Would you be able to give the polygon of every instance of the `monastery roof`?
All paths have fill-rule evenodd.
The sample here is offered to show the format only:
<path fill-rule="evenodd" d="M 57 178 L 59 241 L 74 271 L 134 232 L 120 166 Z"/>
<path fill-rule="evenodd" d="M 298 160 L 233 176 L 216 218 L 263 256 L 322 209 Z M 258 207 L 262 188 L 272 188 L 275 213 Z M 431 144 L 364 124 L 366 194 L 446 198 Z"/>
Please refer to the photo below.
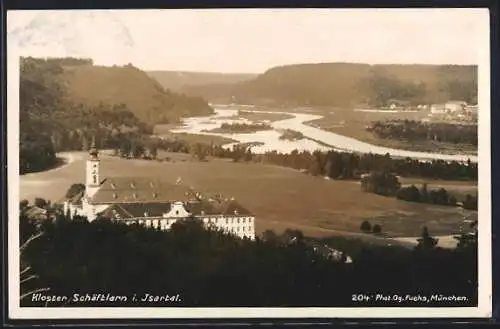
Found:
<path fill-rule="evenodd" d="M 189 202 L 184 205 L 185 209 L 189 212 L 194 215 L 216 215 L 221 214 L 219 210 L 218 210 L 213 202 L 209 202 L 204 200 L 200 201 Z"/>
<path fill-rule="evenodd" d="M 114 204 L 101 213 L 102 216 L 109 218 L 126 218 L 149 217 L 161 217 L 165 213 L 169 211 L 171 207 L 171 203 L 157 203 L 152 202 L 148 203 L 130 203 Z"/>
<path fill-rule="evenodd" d="M 147 178 L 127 177 L 109 177 L 104 180 L 99 189 L 89 201 L 94 204 L 117 203 L 161 203 L 177 201 L 186 202 L 195 198 L 194 192 L 186 186 Z"/>
<path fill-rule="evenodd" d="M 119 218 L 124 219 L 129 218 L 152 217 L 162 217 L 164 213 L 170 212 L 172 202 L 151 202 L 139 203 L 135 202 L 133 203 L 121 203 L 113 204 L 101 213 L 102 216 L 108 218 Z M 244 216 L 251 216 L 251 213 L 240 205 L 234 200 L 229 203 L 220 206 L 214 202 L 210 202 L 201 200 L 203 201 L 191 201 L 184 204 L 185 209 L 194 216 L 207 215 Z"/>
<path fill-rule="evenodd" d="M 218 208 L 219 208 L 219 213 L 223 214 L 224 215 L 241 215 L 246 216 L 244 215 L 250 216 L 252 215 L 250 211 L 249 211 L 236 201 L 233 199 L 228 199 L 230 200 L 223 201 Z"/>

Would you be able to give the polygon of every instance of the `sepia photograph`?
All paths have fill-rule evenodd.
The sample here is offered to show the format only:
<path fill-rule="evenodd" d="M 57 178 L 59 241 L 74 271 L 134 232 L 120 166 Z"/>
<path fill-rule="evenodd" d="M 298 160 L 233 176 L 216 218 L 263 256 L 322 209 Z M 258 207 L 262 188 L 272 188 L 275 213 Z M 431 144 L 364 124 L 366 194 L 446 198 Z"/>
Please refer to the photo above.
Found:
<path fill-rule="evenodd" d="M 491 227 L 489 10 L 485 9 L 365 9 L 270 9 L 24 10 L 7 11 L 9 317 L 19 319 L 134 318 L 206 318 L 491 317 Z"/>

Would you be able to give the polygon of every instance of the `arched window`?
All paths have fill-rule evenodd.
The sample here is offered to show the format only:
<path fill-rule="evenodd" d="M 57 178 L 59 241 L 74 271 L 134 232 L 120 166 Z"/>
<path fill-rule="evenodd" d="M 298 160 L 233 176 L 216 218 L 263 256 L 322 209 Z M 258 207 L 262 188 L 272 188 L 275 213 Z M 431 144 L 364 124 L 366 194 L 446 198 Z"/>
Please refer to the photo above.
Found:
<path fill-rule="evenodd" d="M 97 184 L 97 176 L 95 175 L 93 175 L 93 184 Z"/>

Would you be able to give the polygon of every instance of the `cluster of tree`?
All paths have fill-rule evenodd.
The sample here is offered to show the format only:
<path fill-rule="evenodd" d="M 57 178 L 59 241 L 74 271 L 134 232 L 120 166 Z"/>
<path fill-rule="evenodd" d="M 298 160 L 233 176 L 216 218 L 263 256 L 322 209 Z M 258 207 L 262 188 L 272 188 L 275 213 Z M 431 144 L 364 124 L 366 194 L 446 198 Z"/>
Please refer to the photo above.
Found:
<path fill-rule="evenodd" d="M 369 174 L 364 176 L 361 180 L 361 186 L 363 191 L 377 194 L 385 196 L 395 196 L 400 189 L 401 185 L 398 178 L 393 174 L 386 171 L 380 172 L 373 172 Z"/>
<path fill-rule="evenodd" d="M 417 202 L 444 205 L 456 206 L 458 200 L 452 195 L 448 193 L 446 189 L 442 188 L 431 190 L 427 190 L 427 184 L 423 184 L 420 190 L 413 185 L 399 189 L 396 194 L 396 197 L 399 199 L 412 202 Z"/>
<path fill-rule="evenodd" d="M 327 176 L 333 179 L 356 179 L 360 178 L 362 174 L 377 171 L 385 171 L 392 172 L 398 175 L 412 177 L 419 177 L 449 180 L 477 180 L 477 165 L 469 161 L 468 163 L 448 162 L 437 160 L 426 162 L 408 158 L 404 159 L 393 158 L 388 154 L 384 155 L 370 154 L 358 154 L 346 152 L 332 151 L 325 152 L 316 151 L 311 153 L 307 151 L 293 151 L 289 154 L 285 154 L 274 151 L 261 155 L 254 155 L 255 160 L 290 167 L 297 169 L 306 169 L 313 175 Z"/>
<path fill-rule="evenodd" d="M 20 133 L 19 166 L 20 174 L 39 171 L 47 169 L 56 165 L 57 163 L 56 153 L 53 145 L 50 139 L 50 137 L 43 134 L 30 134 Z"/>
<path fill-rule="evenodd" d="M 469 305 L 477 304 L 477 238 L 462 238 L 462 244 L 456 250 L 443 250 L 428 242 L 430 237 L 424 238 L 415 250 L 396 246 L 379 246 L 342 238 L 330 238 L 316 243 L 341 244 L 347 247 L 357 245 L 351 250 L 343 250 L 353 257 L 351 262 L 336 261 L 315 250 L 301 234 L 285 232 L 286 237 L 272 233 L 255 240 L 240 239 L 205 227 L 195 219 L 176 222 L 168 232 L 137 225 L 128 225 L 103 219 L 90 222 L 81 217 L 70 221 L 63 216 L 53 221 L 45 221 L 40 226 L 24 217 L 20 217 L 21 245 L 32 239 L 21 255 L 21 263 L 37 277 L 21 284 L 21 306 L 49 306 L 87 307 L 91 306 L 212 307 L 259 306 L 263 307 L 322 306 L 355 306 L 351 295 L 360 291 L 367 293 L 449 294 L 467 296 Z M 129 297 L 126 301 L 73 303 L 73 293 L 89 294 L 102 292 Z M 41 291 L 70 298 L 63 302 L 40 303 L 30 298 L 30 291 Z M 180 295 L 178 302 L 145 303 L 140 300 L 146 293 Z M 431 301 L 427 306 L 438 305 L 443 306 L 457 304 Z M 378 304 L 374 301 L 367 307 Z"/>
<path fill-rule="evenodd" d="M 223 123 L 220 128 L 217 128 L 211 131 L 215 132 L 228 133 L 248 133 L 265 130 L 269 130 L 273 128 L 269 124 L 261 123 L 253 123 L 249 124 L 245 123 Z"/>
<path fill-rule="evenodd" d="M 412 202 L 416 202 L 440 205 L 458 206 L 458 199 L 443 188 L 428 190 L 427 184 L 423 184 L 420 191 L 416 186 L 412 185 L 408 187 L 402 187 L 397 176 L 389 172 L 384 171 L 382 172 L 374 172 L 364 176 L 361 181 L 361 184 L 363 191 L 377 194 L 385 196 L 394 196 L 398 199 Z M 472 196 L 468 194 L 462 202 L 463 209 L 473 210 L 477 210 L 477 196 Z"/>
<path fill-rule="evenodd" d="M 241 161 L 273 164 L 286 167 L 290 167 L 298 170 L 305 169 L 311 174 L 317 176 L 326 176 L 333 179 L 359 179 L 363 173 L 378 171 L 385 171 L 394 173 L 402 176 L 449 180 L 477 180 L 477 164 L 470 162 L 464 163 L 436 160 L 425 162 L 408 158 L 404 159 L 392 158 L 389 154 L 383 155 L 371 154 L 358 154 L 346 152 L 331 151 L 325 152 L 318 151 L 312 152 L 295 150 L 290 153 L 282 153 L 275 151 L 258 154 L 252 153 L 249 145 L 241 144 L 228 148 L 212 143 L 191 142 L 178 138 L 161 139 L 157 138 L 141 138 L 143 145 L 140 149 L 144 150 L 152 148 L 156 150 L 159 149 L 171 152 L 191 153 L 204 160 L 207 156 L 231 159 L 236 162 Z M 122 139 L 120 145 L 127 145 L 138 144 L 139 139 L 131 140 Z M 138 157 L 143 157 L 143 153 L 137 152 Z M 117 153 L 121 152 L 118 146 Z"/>
<path fill-rule="evenodd" d="M 57 65 L 64 66 L 77 66 L 81 65 L 86 66 L 86 65 L 91 66 L 95 64 L 91 58 L 74 58 L 68 57 L 66 58 L 48 58 L 44 60 L 48 63 L 53 63 Z"/>
<path fill-rule="evenodd" d="M 374 224 L 373 226 L 369 223 L 371 222 L 364 220 L 360 226 L 360 230 L 365 233 L 369 233 L 380 234 L 382 233 L 382 228 L 380 224 Z"/>
<path fill-rule="evenodd" d="M 115 148 L 115 154 L 117 154 L 124 158 L 137 158 L 152 159 L 156 159 L 158 150 L 158 141 L 152 138 L 136 137 L 135 138 L 127 139 L 125 138 L 121 139 L 117 148 Z"/>
<path fill-rule="evenodd" d="M 465 125 L 441 123 L 425 123 L 420 121 L 408 120 L 392 120 L 383 122 L 378 121 L 373 123 L 366 129 L 380 138 L 413 141 L 421 141 L 425 140 L 458 144 L 468 144 L 477 146 L 478 140 L 478 136 L 477 125 Z"/>
<path fill-rule="evenodd" d="M 463 207 L 464 209 L 473 210 L 478 210 L 478 197 L 477 192 L 475 196 L 468 194 L 466 196 L 464 201 L 463 202 Z"/>
<path fill-rule="evenodd" d="M 292 141 L 299 140 L 304 138 L 304 136 L 301 132 L 289 129 L 286 129 L 279 138 L 281 140 L 288 140 Z"/>
<path fill-rule="evenodd" d="M 355 106 L 361 103 L 376 106 L 385 106 L 394 99 L 415 104 L 424 104 L 439 103 L 451 100 L 461 100 L 473 104 L 477 104 L 477 66 L 435 65 L 377 65 L 342 63 L 322 63 L 318 64 L 303 64 L 275 67 L 252 79 L 240 82 L 211 84 L 186 87 L 186 91 L 193 95 L 198 95 L 211 100 L 225 99 L 230 100 L 234 97 L 239 102 L 247 104 L 252 103 L 298 106 L 336 106 L 340 107 Z"/>
<path fill-rule="evenodd" d="M 426 84 L 422 82 L 418 83 L 400 81 L 397 77 L 389 75 L 385 72 L 377 70 L 374 70 L 374 74 L 367 80 L 370 87 L 372 94 L 369 100 L 369 104 L 376 107 L 381 107 L 389 105 L 392 100 L 399 100 L 412 101 L 417 103 L 425 98 L 427 90 Z"/>

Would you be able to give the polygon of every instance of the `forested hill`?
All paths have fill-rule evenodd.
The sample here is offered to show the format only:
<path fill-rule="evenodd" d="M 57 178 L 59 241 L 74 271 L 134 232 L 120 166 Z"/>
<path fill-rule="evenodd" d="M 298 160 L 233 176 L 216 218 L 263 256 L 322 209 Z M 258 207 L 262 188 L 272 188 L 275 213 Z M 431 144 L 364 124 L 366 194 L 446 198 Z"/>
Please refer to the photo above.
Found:
<path fill-rule="evenodd" d="M 304 105 L 357 106 L 363 104 L 377 106 L 385 105 L 393 100 L 405 101 L 413 103 L 434 103 L 452 100 L 463 100 L 469 103 L 477 103 L 477 66 L 439 65 L 377 65 L 342 63 L 323 63 L 319 64 L 308 64 L 290 65 L 272 68 L 252 80 L 231 84 L 216 84 L 200 86 L 191 86 L 184 89 L 186 93 L 203 97 L 208 100 L 229 101 L 233 95 L 239 103 L 256 103 L 265 102 L 283 105 Z"/>
<path fill-rule="evenodd" d="M 254 79 L 258 74 L 232 73 L 223 73 L 201 72 L 170 71 L 147 71 L 148 75 L 158 81 L 164 89 L 168 89 L 177 92 L 183 92 L 187 90 L 192 86 L 219 84 L 231 84 Z"/>
<path fill-rule="evenodd" d="M 203 99 L 190 97 L 166 91 L 145 73 L 132 66 L 120 67 L 98 67 L 93 65 L 91 60 L 66 58 L 62 59 L 46 59 L 22 58 L 20 65 L 20 173 L 24 173 L 47 169 L 56 163 L 55 152 L 66 150 L 87 150 L 92 137 L 95 137 L 100 148 L 112 148 L 127 135 L 133 134 L 139 136 L 150 133 L 154 123 L 177 121 L 181 116 L 201 115 L 211 113 L 212 109 Z"/>
<path fill-rule="evenodd" d="M 94 106 L 102 102 L 109 104 L 123 104 L 140 119 L 148 123 L 169 122 L 176 121 L 183 116 L 209 115 L 212 111 L 208 104 L 200 97 L 189 97 L 166 90 L 154 79 L 149 77 L 147 73 L 131 65 L 120 67 L 106 67 L 90 65 L 80 65 L 78 66 L 65 66 L 64 71 L 64 79 L 66 83 L 68 96 L 74 101 Z"/>

